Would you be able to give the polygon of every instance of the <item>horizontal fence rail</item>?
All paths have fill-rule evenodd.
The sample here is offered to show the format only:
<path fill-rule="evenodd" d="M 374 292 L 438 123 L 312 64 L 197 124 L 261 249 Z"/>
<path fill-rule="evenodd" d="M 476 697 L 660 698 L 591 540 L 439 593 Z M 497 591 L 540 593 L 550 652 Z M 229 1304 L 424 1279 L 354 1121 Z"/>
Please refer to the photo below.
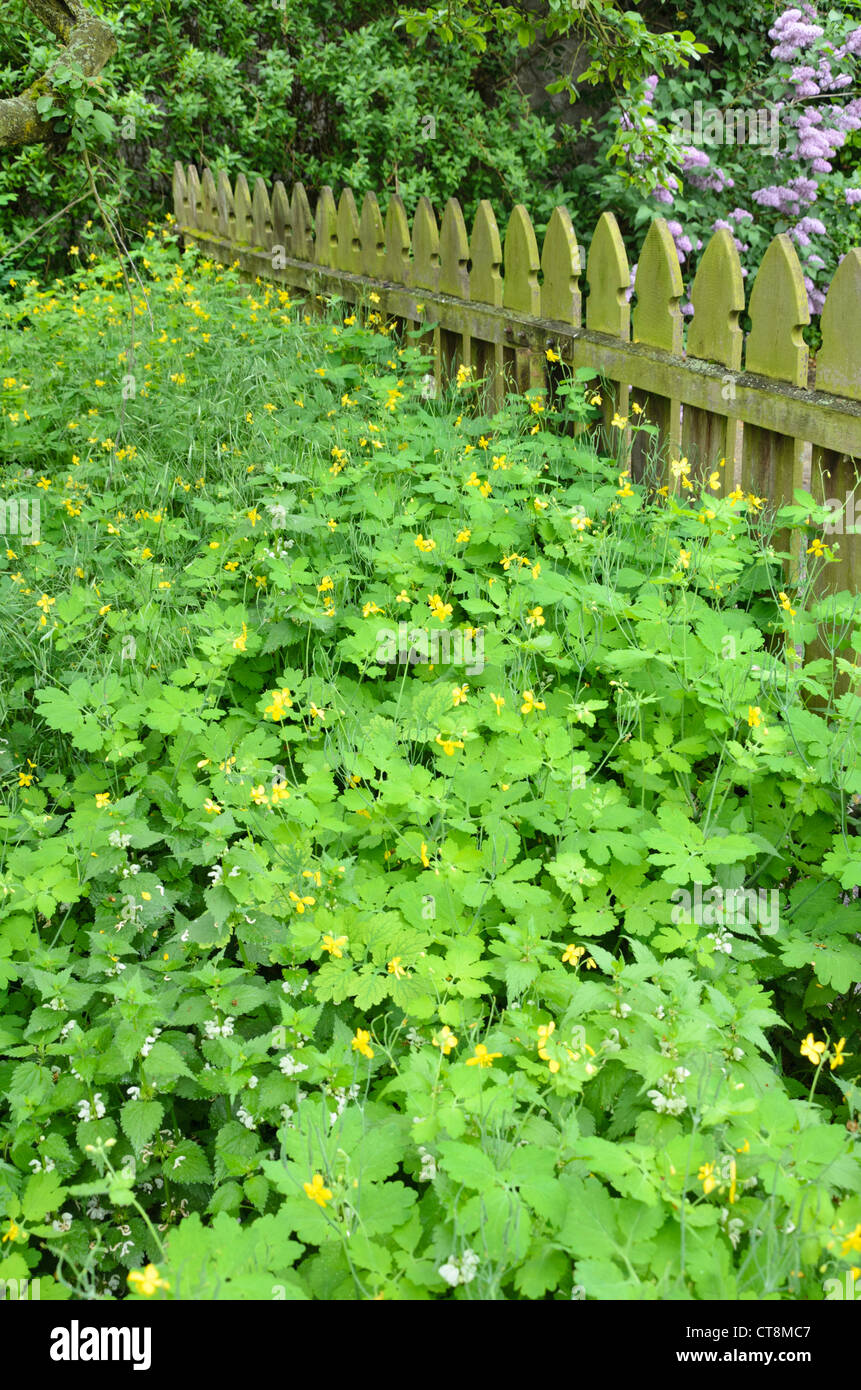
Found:
<path fill-rule="evenodd" d="M 693 476 L 704 477 L 723 458 L 722 492 L 738 485 L 777 506 L 790 501 L 810 470 L 810 490 L 821 500 L 834 499 L 845 506 L 856 485 L 856 461 L 861 459 L 861 248 L 849 250 L 835 274 L 821 316 L 822 343 L 813 366 L 801 332 L 810 319 L 801 266 L 789 235 L 776 235 L 763 258 L 747 304 L 738 252 L 728 229 L 716 230 L 701 258 L 691 292 L 694 314 L 685 334 L 682 275 L 672 236 L 663 218 L 653 220 L 638 258 L 633 306 L 627 301 L 631 270 L 614 214 L 601 214 L 586 259 L 587 297 L 581 296 L 581 252 L 568 210 L 555 207 L 540 248 L 526 207 L 513 207 L 503 242 L 490 202 L 480 202 L 470 236 L 457 198 L 448 199 L 440 225 L 428 198 L 420 197 L 411 228 L 400 196 L 390 196 L 384 220 L 376 195 L 367 192 L 359 212 L 352 189 L 344 189 L 337 204 L 331 187 L 321 188 L 313 216 L 304 185 L 275 182 L 271 195 L 261 178 L 250 191 L 247 180 L 176 164 L 173 182 L 174 213 L 180 233 L 222 262 L 238 262 L 241 273 L 282 283 L 306 294 L 337 294 L 352 302 L 379 294 L 379 312 L 416 328 L 432 323 L 437 378 L 448 379 L 462 364 L 489 381 L 491 399 L 499 401 L 508 381 L 518 389 L 550 386 L 547 348 L 572 368 L 591 368 L 606 380 L 602 409 L 607 427 L 615 416 L 629 418 L 634 405 L 657 430 L 663 457 L 686 457 Z M 858 589 L 856 570 L 861 564 L 861 536 L 840 535 L 839 562 L 827 567 L 828 590 Z M 634 476 L 643 464 L 634 438 Z M 746 309 L 751 325 L 746 335 L 739 322 Z"/>

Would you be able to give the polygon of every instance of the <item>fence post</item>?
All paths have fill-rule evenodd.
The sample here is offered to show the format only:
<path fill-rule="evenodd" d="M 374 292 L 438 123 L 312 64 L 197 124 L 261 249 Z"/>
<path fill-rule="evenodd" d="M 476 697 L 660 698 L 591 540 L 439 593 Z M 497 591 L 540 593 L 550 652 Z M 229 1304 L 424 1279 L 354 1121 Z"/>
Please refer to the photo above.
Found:
<path fill-rule="evenodd" d="M 472 264 L 469 279 L 471 301 L 501 309 L 503 302 L 503 282 L 501 269 L 503 260 L 502 243 L 492 206 L 488 200 L 481 200 L 476 211 L 469 249 Z M 484 394 L 488 410 L 492 414 L 501 406 L 504 393 L 504 364 L 502 342 L 470 337 L 470 362 L 476 379 L 486 379 Z"/>
<path fill-rule="evenodd" d="M 463 300 L 470 299 L 470 285 L 468 267 L 469 243 L 461 205 L 456 198 L 450 198 L 444 211 L 440 235 L 440 269 L 438 285 L 439 292 Z M 443 382 L 453 379 L 460 364 L 468 365 L 470 361 L 470 336 L 468 319 L 465 314 L 458 328 L 440 329 L 441 375 Z"/>
<path fill-rule="evenodd" d="M 503 307 L 533 317 L 539 317 L 541 301 L 538 274 L 540 264 L 536 237 L 528 212 L 522 204 L 517 204 L 512 211 L 507 227 L 504 248 Z M 534 351 L 524 345 L 516 346 L 519 337 L 523 344 L 523 336 L 516 327 L 506 328 L 506 338 L 512 342 L 512 347 L 506 346 L 504 355 L 507 373 L 512 372 L 516 390 L 524 392 L 534 387 L 545 387 L 544 360 L 539 361 Z"/>
<path fill-rule="evenodd" d="M 615 216 L 606 211 L 600 217 L 593 235 L 587 259 L 587 278 L 589 293 L 586 303 L 586 324 L 589 331 L 604 334 L 627 343 L 630 337 L 630 305 L 626 296 L 630 281 L 630 272 L 623 242 Z M 625 382 L 607 382 L 602 393 L 602 408 L 605 431 L 609 434 L 613 415 L 628 416 L 629 388 Z"/>

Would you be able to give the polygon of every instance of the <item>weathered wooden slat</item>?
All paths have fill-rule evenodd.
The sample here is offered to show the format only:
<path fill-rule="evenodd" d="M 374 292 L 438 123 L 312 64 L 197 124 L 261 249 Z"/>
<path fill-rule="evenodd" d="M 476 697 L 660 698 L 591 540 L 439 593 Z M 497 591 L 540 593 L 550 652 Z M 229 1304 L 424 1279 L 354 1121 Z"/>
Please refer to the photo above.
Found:
<path fill-rule="evenodd" d="M 411 272 L 411 285 L 416 288 L 434 292 L 438 291 L 440 262 L 439 233 L 432 205 L 427 197 L 423 195 L 419 198 L 413 222 L 412 241 L 413 258 Z"/>
<path fill-rule="evenodd" d="M 301 181 L 293 184 L 291 199 L 291 237 L 289 254 L 297 259 L 310 262 L 315 260 L 314 231 L 314 222 L 306 191 Z"/>
<path fill-rule="evenodd" d="M 283 182 L 279 180 L 274 185 L 271 201 L 272 249 L 274 257 L 286 256 L 290 252 L 291 238 L 291 211 L 290 200 Z M 276 253 L 276 247 L 281 249 Z"/>
<path fill-rule="evenodd" d="M 861 249 L 855 247 L 842 258 L 829 289 L 820 320 L 822 343 L 816 358 L 816 388 L 847 399 L 861 402 Z M 861 489 L 858 485 L 861 456 L 852 457 L 845 451 L 827 450 L 814 446 L 811 463 L 811 491 L 821 502 L 834 501 L 843 508 L 841 533 L 822 535 L 838 557 L 823 569 L 818 592 L 837 592 L 846 589 L 857 593 L 861 572 L 861 536 L 848 529 L 861 519 Z"/>
<path fill-rule="evenodd" d="M 521 203 L 512 209 L 507 228 L 503 253 L 504 261 L 503 302 L 504 308 L 535 317 L 541 315 L 541 295 L 538 278 L 540 261 L 536 237 L 528 212 Z M 545 385 L 544 359 L 528 348 L 513 347 L 505 351 L 505 371 L 521 392 Z"/>
<path fill-rule="evenodd" d="M 369 191 L 364 196 L 359 224 L 360 253 L 361 274 L 376 279 L 385 279 L 386 236 L 383 221 L 376 194 Z"/>
<path fill-rule="evenodd" d="M 201 179 L 195 166 L 189 164 L 188 169 L 187 184 L 189 225 L 201 232 L 205 232 L 202 221 Z"/>
<path fill-rule="evenodd" d="M 541 317 L 577 326 L 581 323 L 581 296 L 579 288 L 581 269 L 579 249 L 573 224 L 566 208 L 558 205 L 553 211 L 545 234 L 541 257 L 542 284 L 541 289 Z"/>
<path fill-rule="evenodd" d="M 440 265 L 438 289 L 441 294 L 451 295 L 467 301 L 470 295 L 469 272 L 469 242 L 461 205 L 456 198 L 450 198 L 445 208 L 440 231 Z M 471 365 L 471 357 L 468 331 L 456 332 L 440 329 L 441 378 L 444 383 L 454 378 L 459 367 Z"/>
<path fill-rule="evenodd" d="M 252 203 L 252 220 L 254 243 L 266 250 L 271 250 L 273 235 L 270 199 L 265 183 L 261 177 L 255 180 Z"/>
<path fill-rule="evenodd" d="M 242 246 L 247 246 L 251 244 L 253 237 L 252 208 L 250 191 L 244 174 L 240 173 L 237 177 L 234 189 L 234 211 L 237 245 Z"/>
<path fill-rule="evenodd" d="M 586 303 L 586 329 L 626 342 L 630 339 L 630 305 L 626 296 L 630 281 L 630 268 L 618 224 L 613 213 L 606 212 L 601 215 L 593 235 L 587 259 L 587 279 L 589 294 Z M 610 374 L 601 391 L 604 427 L 610 443 L 615 447 L 611 422 L 617 414 L 624 419 L 628 417 L 630 393 L 627 376 L 623 374 Z"/>
<path fill-rule="evenodd" d="M 746 341 L 745 364 L 748 371 L 800 387 L 807 385 L 809 352 L 802 336 L 803 327 L 809 322 L 808 300 L 800 264 L 791 239 L 784 232 L 773 239 L 760 265 L 751 295 L 749 310 L 751 329 Z M 767 430 L 746 426 L 744 432 L 741 479 L 742 488 L 775 503 L 781 499 L 791 500 L 795 489 L 803 484 L 803 437 L 796 437 L 790 429 Z M 800 555 L 796 541 L 787 583 L 797 578 Z M 785 549 L 790 538 L 782 531 L 773 537 L 776 548 Z"/>
<path fill-rule="evenodd" d="M 400 196 L 396 194 L 391 196 L 387 209 L 385 229 L 385 245 L 384 278 L 393 284 L 407 286 L 412 283 L 410 252 L 411 242 L 408 221 L 404 204 Z"/>
<path fill-rule="evenodd" d="M 339 199 L 337 214 L 337 250 L 335 263 L 337 267 L 355 274 L 362 274 L 362 265 L 359 216 L 354 194 L 352 188 L 344 188 Z"/>
<path fill-rule="evenodd" d="M 745 307 L 744 283 L 738 252 L 731 232 L 724 227 L 713 234 L 700 261 L 691 293 L 694 315 L 687 334 L 687 357 L 720 363 L 734 372 L 740 370 L 744 337 L 738 320 Z M 737 421 L 731 410 L 735 387 L 729 376 L 725 384 L 726 412 L 716 413 L 685 406 L 683 412 L 681 453 L 690 461 L 692 474 L 702 481 L 717 472 L 720 483 L 714 494 L 720 497 L 732 490 L 735 465 Z"/>
<path fill-rule="evenodd" d="M 684 287 L 674 241 L 664 218 L 654 218 L 640 254 L 635 284 L 636 301 L 632 318 L 633 340 L 678 355 L 682 353 L 684 333 L 681 303 Z M 646 420 L 658 429 L 657 447 L 664 459 L 671 460 L 681 455 L 681 403 L 679 399 L 663 397 L 655 393 L 636 392 L 631 405 L 639 404 Z M 654 446 L 646 433 L 635 436 L 632 448 L 632 467 L 635 478 L 641 476 Z M 664 481 L 671 475 L 667 472 Z"/>
<path fill-rule="evenodd" d="M 493 209 L 489 201 L 483 199 L 478 206 L 474 220 L 469 249 L 471 268 L 469 273 L 470 297 L 473 303 L 502 308 L 503 300 L 503 285 L 502 270 L 503 256 L 502 243 Z M 474 378 L 486 382 L 483 392 L 485 406 L 492 413 L 501 406 L 504 394 L 504 356 L 501 342 L 488 341 L 472 332 L 469 341 L 470 353 L 469 362 Z"/>
<path fill-rule="evenodd" d="M 233 192 L 227 172 L 223 168 L 219 173 L 216 192 L 217 202 L 217 224 L 219 235 L 229 241 L 235 240 L 235 218 Z"/>
<path fill-rule="evenodd" d="M 216 185 L 211 171 L 208 167 L 204 169 L 201 184 L 202 228 L 217 233 L 219 229 L 218 216 L 218 206 Z"/>
<path fill-rule="evenodd" d="M 188 203 L 188 189 L 186 176 L 183 167 L 179 161 L 175 161 L 173 169 L 172 189 L 173 197 L 173 214 L 179 228 L 185 228 L 191 225 L 189 216 Z"/>
<path fill-rule="evenodd" d="M 334 269 L 338 268 L 337 262 L 338 252 L 338 223 L 333 191 L 330 186 L 326 185 L 319 190 L 315 221 L 315 249 L 316 263 L 320 266 Z"/>

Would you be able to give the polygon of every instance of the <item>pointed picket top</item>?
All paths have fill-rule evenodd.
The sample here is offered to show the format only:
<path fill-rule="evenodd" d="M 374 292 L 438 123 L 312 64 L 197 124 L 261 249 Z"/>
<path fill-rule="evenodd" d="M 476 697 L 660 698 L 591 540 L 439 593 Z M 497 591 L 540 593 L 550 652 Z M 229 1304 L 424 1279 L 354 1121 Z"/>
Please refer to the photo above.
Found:
<path fill-rule="evenodd" d="M 204 169 L 201 181 L 202 225 L 207 231 L 218 233 L 218 208 L 216 184 L 211 170 L 207 165 Z"/>
<path fill-rule="evenodd" d="M 272 223 L 270 198 L 263 178 L 257 178 L 254 185 L 252 204 L 253 236 L 255 245 L 270 250 L 272 243 Z"/>
<path fill-rule="evenodd" d="M 364 196 L 359 226 L 359 235 L 361 247 L 360 268 L 362 274 L 375 279 L 385 279 L 385 261 L 386 239 L 382 216 L 376 194 L 369 191 Z"/>
<path fill-rule="evenodd" d="M 235 241 L 235 218 L 233 192 L 229 177 L 224 169 L 219 171 L 216 190 L 217 212 L 217 224 L 219 235 L 226 240 L 231 242 Z"/>
<path fill-rule="evenodd" d="M 337 264 L 338 239 L 337 216 L 333 191 L 330 186 L 326 185 L 320 189 L 317 203 L 315 223 L 315 242 L 316 264 L 334 269 Z"/>
<path fill-rule="evenodd" d="M 300 182 L 295 182 L 293 188 L 291 202 L 291 238 L 288 250 L 290 255 L 296 259 L 310 262 L 314 262 L 314 226 L 309 202 L 304 185 Z"/>
<path fill-rule="evenodd" d="M 581 271 L 579 248 L 570 215 L 564 206 L 556 206 L 553 211 L 545 234 L 541 257 L 541 265 L 543 281 L 541 289 L 541 317 L 578 326 L 581 320 L 581 296 L 578 282 Z"/>
<path fill-rule="evenodd" d="M 245 175 L 241 172 L 237 177 L 234 190 L 234 209 L 236 242 L 241 245 L 250 243 L 252 239 L 252 209 L 250 192 Z"/>
<path fill-rule="evenodd" d="M 349 188 L 344 188 L 339 199 L 337 214 L 337 249 L 335 265 L 339 269 L 356 274 L 361 274 L 361 253 L 359 216 L 353 191 Z"/>
<path fill-rule="evenodd" d="M 404 203 L 400 196 L 396 194 L 390 197 L 386 215 L 385 236 L 384 278 L 393 284 L 405 286 L 410 284 L 411 269 L 410 260 L 410 239 L 409 226 Z"/>
<path fill-rule="evenodd" d="M 853 400 L 861 400 L 861 249 L 855 247 L 844 256 L 837 269 L 826 298 L 821 317 L 822 344 L 818 353 L 815 385 L 817 390 L 829 392 Z"/>
<path fill-rule="evenodd" d="M 774 237 L 761 262 L 750 298 L 749 313 L 752 326 L 746 342 L 745 367 L 747 371 L 800 386 L 807 386 L 809 351 L 802 338 L 802 328 L 809 323 L 808 301 L 801 268 L 793 243 L 785 232 Z"/>
<path fill-rule="evenodd" d="M 637 300 L 633 314 L 633 340 L 680 355 L 683 348 L 684 330 L 680 303 L 684 290 L 683 281 L 674 242 L 665 219 L 656 217 L 652 223 L 640 254 L 635 284 Z"/>
<path fill-rule="evenodd" d="M 739 257 L 731 231 L 722 227 L 712 236 L 700 261 L 691 292 L 694 314 L 688 330 L 687 341 L 687 356 L 716 362 L 735 370 L 740 369 L 744 336 L 738 320 L 745 307 L 744 283 Z"/>
<path fill-rule="evenodd" d="M 503 302 L 503 283 L 501 270 L 503 259 L 502 243 L 492 206 L 488 200 L 480 200 L 475 217 L 469 251 L 472 264 L 470 275 L 470 297 L 473 302 L 501 307 Z"/>
<path fill-rule="evenodd" d="M 197 229 L 202 226 L 202 200 L 200 180 L 196 166 L 189 164 L 187 181 L 189 224 Z"/>
<path fill-rule="evenodd" d="M 630 281 L 630 271 L 622 237 L 615 216 L 610 212 L 604 212 L 598 221 L 590 246 L 587 263 L 587 279 L 590 291 L 586 304 L 586 324 L 588 329 L 627 341 L 630 335 L 630 305 L 626 297 Z"/>
<path fill-rule="evenodd" d="M 536 236 L 525 205 L 517 204 L 512 211 L 507 228 L 504 247 L 504 270 L 503 303 L 505 308 L 536 317 L 540 315 L 541 296 L 538 281 L 538 272 L 540 264 Z"/>
<path fill-rule="evenodd" d="M 443 217 L 440 234 L 440 270 L 438 287 L 440 292 L 464 299 L 469 299 L 470 287 L 468 266 L 469 254 L 469 242 L 462 209 L 458 200 L 453 197 L 448 200 Z"/>
<path fill-rule="evenodd" d="M 416 288 L 436 291 L 438 287 L 440 261 L 439 246 L 439 233 L 433 208 L 428 198 L 424 194 L 419 198 L 413 221 L 412 243 L 413 255 L 411 278 L 411 285 Z"/>
<path fill-rule="evenodd" d="M 283 182 L 279 180 L 275 182 L 271 202 L 272 246 L 283 247 L 285 255 L 290 255 L 291 229 L 291 211 L 289 198 Z"/>
<path fill-rule="evenodd" d="M 172 185 L 173 199 L 173 210 L 175 219 L 179 227 L 189 225 L 188 204 L 188 189 L 186 177 L 183 167 L 179 161 L 174 161 Z"/>

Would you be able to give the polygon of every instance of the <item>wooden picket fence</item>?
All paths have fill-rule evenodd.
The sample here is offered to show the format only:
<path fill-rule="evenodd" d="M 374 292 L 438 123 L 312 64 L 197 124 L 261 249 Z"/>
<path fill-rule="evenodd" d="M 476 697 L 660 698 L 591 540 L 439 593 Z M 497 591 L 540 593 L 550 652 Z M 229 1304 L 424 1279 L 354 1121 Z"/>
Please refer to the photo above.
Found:
<path fill-rule="evenodd" d="M 378 311 L 412 329 L 432 323 L 437 376 L 444 381 L 462 364 L 489 381 L 491 400 L 498 401 L 507 386 L 552 388 L 547 348 L 571 368 L 588 367 L 603 377 L 603 408 L 608 429 L 614 415 L 647 420 L 656 427 L 663 459 L 688 458 L 692 476 L 704 476 L 724 457 L 724 493 L 737 485 L 777 505 L 793 499 L 793 488 L 808 484 L 815 497 L 846 500 L 856 486 L 856 460 L 861 464 L 861 248 L 850 250 L 839 266 L 821 314 L 822 343 L 812 371 L 801 330 L 810 318 L 801 268 L 790 236 L 776 235 L 762 261 L 747 304 L 739 257 L 729 230 L 717 230 L 702 255 L 691 292 L 695 315 L 686 329 L 681 307 L 683 280 L 672 236 L 663 218 L 653 220 L 639 256 L 633 308 L 626 299 L 631 271 L 614 214 L 602 213 L 592 238 L 584 271 L 589 295 L 581 299 L 581 252 L 567 209 L 555 207 L 540 250 L 526 207 L 512 209 L 503 242 L 490 202 L 481 201 L 469 236 L 460 203 L 451 197 L 439 225 L 429 200 L 421 197 L 410 227 L 402 199 L 391 195 L 384 220 L 375 193 L 365 194 L 360 213 L 352 189 L 344 189 L 337 204 L 331 187 L 321 188 L 313 216 L 304 185 L 275 182 L 271 195 L 261 178 L 250 191 L 247 180 L 175 165 L 173 184 L 174 212 L 180 233 L 222 262 L 238 262 L 243 275 L 277 281 L 307 296 L 337 294 L 354 303 L 379 295 Z M 839 535 L 840 561 L 827 569 L 828 589 L 860 590 L 861 536 Z M 634 437 L 634 476 L 642 465 L 641 434 Z M 752 327 L 745 336 L 739 321 L 746 307 Z"/>

